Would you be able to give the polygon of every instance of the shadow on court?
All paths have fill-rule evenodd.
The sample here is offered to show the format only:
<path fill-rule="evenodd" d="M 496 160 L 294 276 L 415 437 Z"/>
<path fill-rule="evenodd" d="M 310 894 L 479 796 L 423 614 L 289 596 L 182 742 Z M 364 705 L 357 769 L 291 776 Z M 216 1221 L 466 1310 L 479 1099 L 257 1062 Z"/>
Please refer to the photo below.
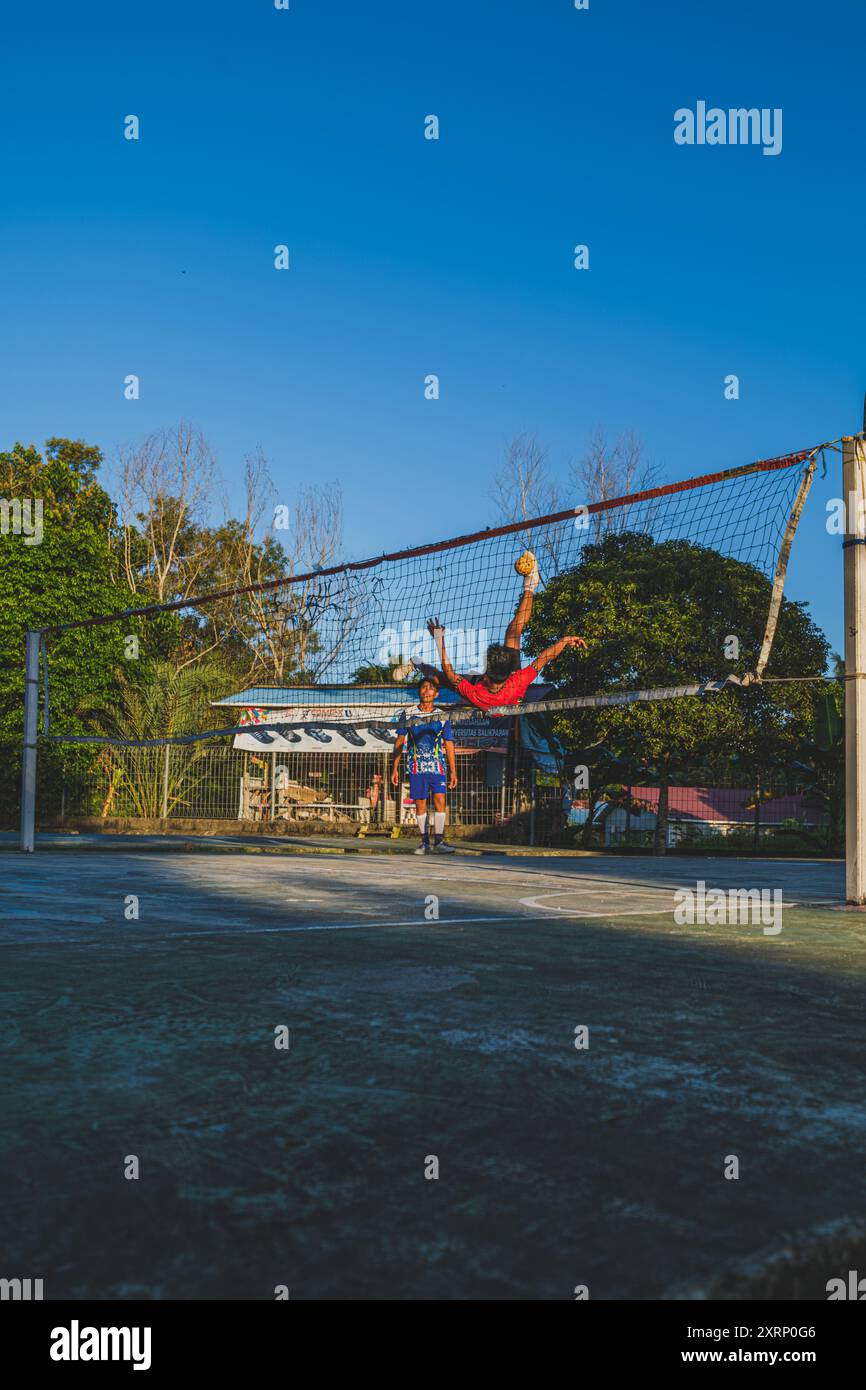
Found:
<path fill-rule="evenodd" d="M 835 896 L 839 866 L 695 861 L 568 862 L 226 856 L 46 853 L 0 856 L 0 948 L 5 977 L 3 1174 L 6 1277 L 44 1277 L 46 1298 L 270 1298 L 280 1283 L 296 1298 L 565 1298 L 586 1283 L 592 1298 L 723 1296 L 825 1298 L 825 1281 L 855 1267 L 866 1214 L 861 1175 L 866 1123 L 862 1102 L 865 917 L 823 905 L 788 908 L 780 936 L 763 937 L 759 926 L 676 926 L 669 885 L 705 880 Z M 274 1028 L 290 1028 L 290 1050 L 274 1050 Z M 576 1026 L 589 1027 L 589 1049 L 574 1049 Z M 123 1178 L 128 1155 L 138 1156 L 140 1179 Z M 139 898 L 139 920 L 124 919 L 128 895 Z M 739 1159 L 740 1179 L 724 1179 L 727 1156 Z M 439 1158 L 439 1180 L 424 1179 L 425 1160 Z M 431 894 L 438 898 L 439 921 L 424 920 Z"/>

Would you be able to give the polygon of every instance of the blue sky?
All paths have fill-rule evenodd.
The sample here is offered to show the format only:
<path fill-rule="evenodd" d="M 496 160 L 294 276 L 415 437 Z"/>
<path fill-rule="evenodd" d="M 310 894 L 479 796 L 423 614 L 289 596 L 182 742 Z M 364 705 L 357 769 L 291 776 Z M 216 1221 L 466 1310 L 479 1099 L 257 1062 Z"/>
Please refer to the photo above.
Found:
<path fill-rule="evenodd" d="M 185 417 L 204 428 L 229 482 L 240 479 L 243 453 L 261 446 L 285 501 L 302 481 L 339 480 L 345 493 L 347 550 L 353 558 L 495 523 L 490 484 L 508 441 L 518 432 L 536 432 L 557 468 L 581 453 L 592 430 L 634 430 L 671 480 L 810 445 L 860 428 L 866 374 L 862 261 L 864 120 L 856 63 L 866 37 L 863 0 L 731 0 L 723 6 L 630 0 L 593 0 L 583 13 L 569 0 L 441 0 L 436 4 L 293 0 L 287 13 L 266 1 L 146 4 L 46 4 L 6 16 L 0 122 L 3 183 L 0 401 L 4 447 L 61 433 L 98 443 L 110 457 L 119 445 Z M 807 600 L 836 647 L 841 643 L 841 549 L 824 528 L 824 500 L 841 492 L 837 462 L 816 486 L 796 547 L 788 593 Z M 774 158 L 753 147 L 677 147 L 673 111 L 697 104 L 783 108 L 783 152 Z M 432 371 L 441 378 L 441 400 L 425 401 L 422 380 Z M 442 122 L 439 142 L 423 140 L 423 118 L 434 112 Z M 290 245 L 292 270 L 273 270 L 273 246 Z M 590 245 L 590 272 L 573 270 L 572 247 Z M 140 374 L 142 399 L 124 401 L 123 377 Z M 141 140 L 123 140 L 123 117 L 140 116 Z M 741 399 L 724 400 L 726 374 L 740 376 Z"/>

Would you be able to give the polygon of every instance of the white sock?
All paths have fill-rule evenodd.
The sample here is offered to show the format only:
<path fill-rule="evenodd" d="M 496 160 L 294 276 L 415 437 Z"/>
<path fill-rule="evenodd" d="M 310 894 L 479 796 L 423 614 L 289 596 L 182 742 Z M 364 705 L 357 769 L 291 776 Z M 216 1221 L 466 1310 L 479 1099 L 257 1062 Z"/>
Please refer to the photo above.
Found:
<path fill-rule="evenodd" d="M 437 812 L 434 812 L 434 829 L 436 838 L 442 838 L 444 834 L 445 821 L 446 817 L 445 812 Z"/>
<path fill-rule="evenodd" d="M 422 838 L 427 838 L 427 823 L 428 817 L 426 812 L 424 813 L 418 813 L 417 818 L 420 833 Z"/>

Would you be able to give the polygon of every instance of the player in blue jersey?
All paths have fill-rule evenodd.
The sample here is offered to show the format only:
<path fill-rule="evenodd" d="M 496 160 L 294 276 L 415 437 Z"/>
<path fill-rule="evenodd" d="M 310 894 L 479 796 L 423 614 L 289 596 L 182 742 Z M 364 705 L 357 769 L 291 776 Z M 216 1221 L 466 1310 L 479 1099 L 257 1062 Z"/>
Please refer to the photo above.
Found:
<path fill-rule="evenodd" d="M 444 841 L 446 798 L 446 768 L 448 789 L 452 790 L 458 786 L 451 721 L 433 706 L 440 687 L 436 677 L 424 677 L 419 687 L 419 705 L 401 712 L 397 726 L 397 737 L 394 747 L 391 777 L 392 786 L 398 787 L 400 758 L 405 744 L 411 797 L 414 801 L 422 843 L 416 854 L 430 853 L 428 798 L 433 798 L 434 841 L 432 853 L 453 853 L 453 848 Z"/>

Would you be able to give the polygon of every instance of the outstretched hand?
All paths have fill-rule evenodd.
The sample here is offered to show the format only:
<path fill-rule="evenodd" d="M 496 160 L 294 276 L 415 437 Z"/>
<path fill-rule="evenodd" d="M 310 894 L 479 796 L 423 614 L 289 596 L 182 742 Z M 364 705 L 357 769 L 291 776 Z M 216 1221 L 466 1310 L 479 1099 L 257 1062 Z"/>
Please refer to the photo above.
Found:
<path fill-rule="evenodd" d="M 588 650 L 588 643 L 580 636 L 569 635 L 563 639 L 565 646 L 577 646 Z"/>
<path fill-rule="evenodd" d="M 427 627 L 428 631 L 438 645 L 440 641 L 444 639 L 445 627 L 438 618 L 429 618 L 427 621 Z"/>

